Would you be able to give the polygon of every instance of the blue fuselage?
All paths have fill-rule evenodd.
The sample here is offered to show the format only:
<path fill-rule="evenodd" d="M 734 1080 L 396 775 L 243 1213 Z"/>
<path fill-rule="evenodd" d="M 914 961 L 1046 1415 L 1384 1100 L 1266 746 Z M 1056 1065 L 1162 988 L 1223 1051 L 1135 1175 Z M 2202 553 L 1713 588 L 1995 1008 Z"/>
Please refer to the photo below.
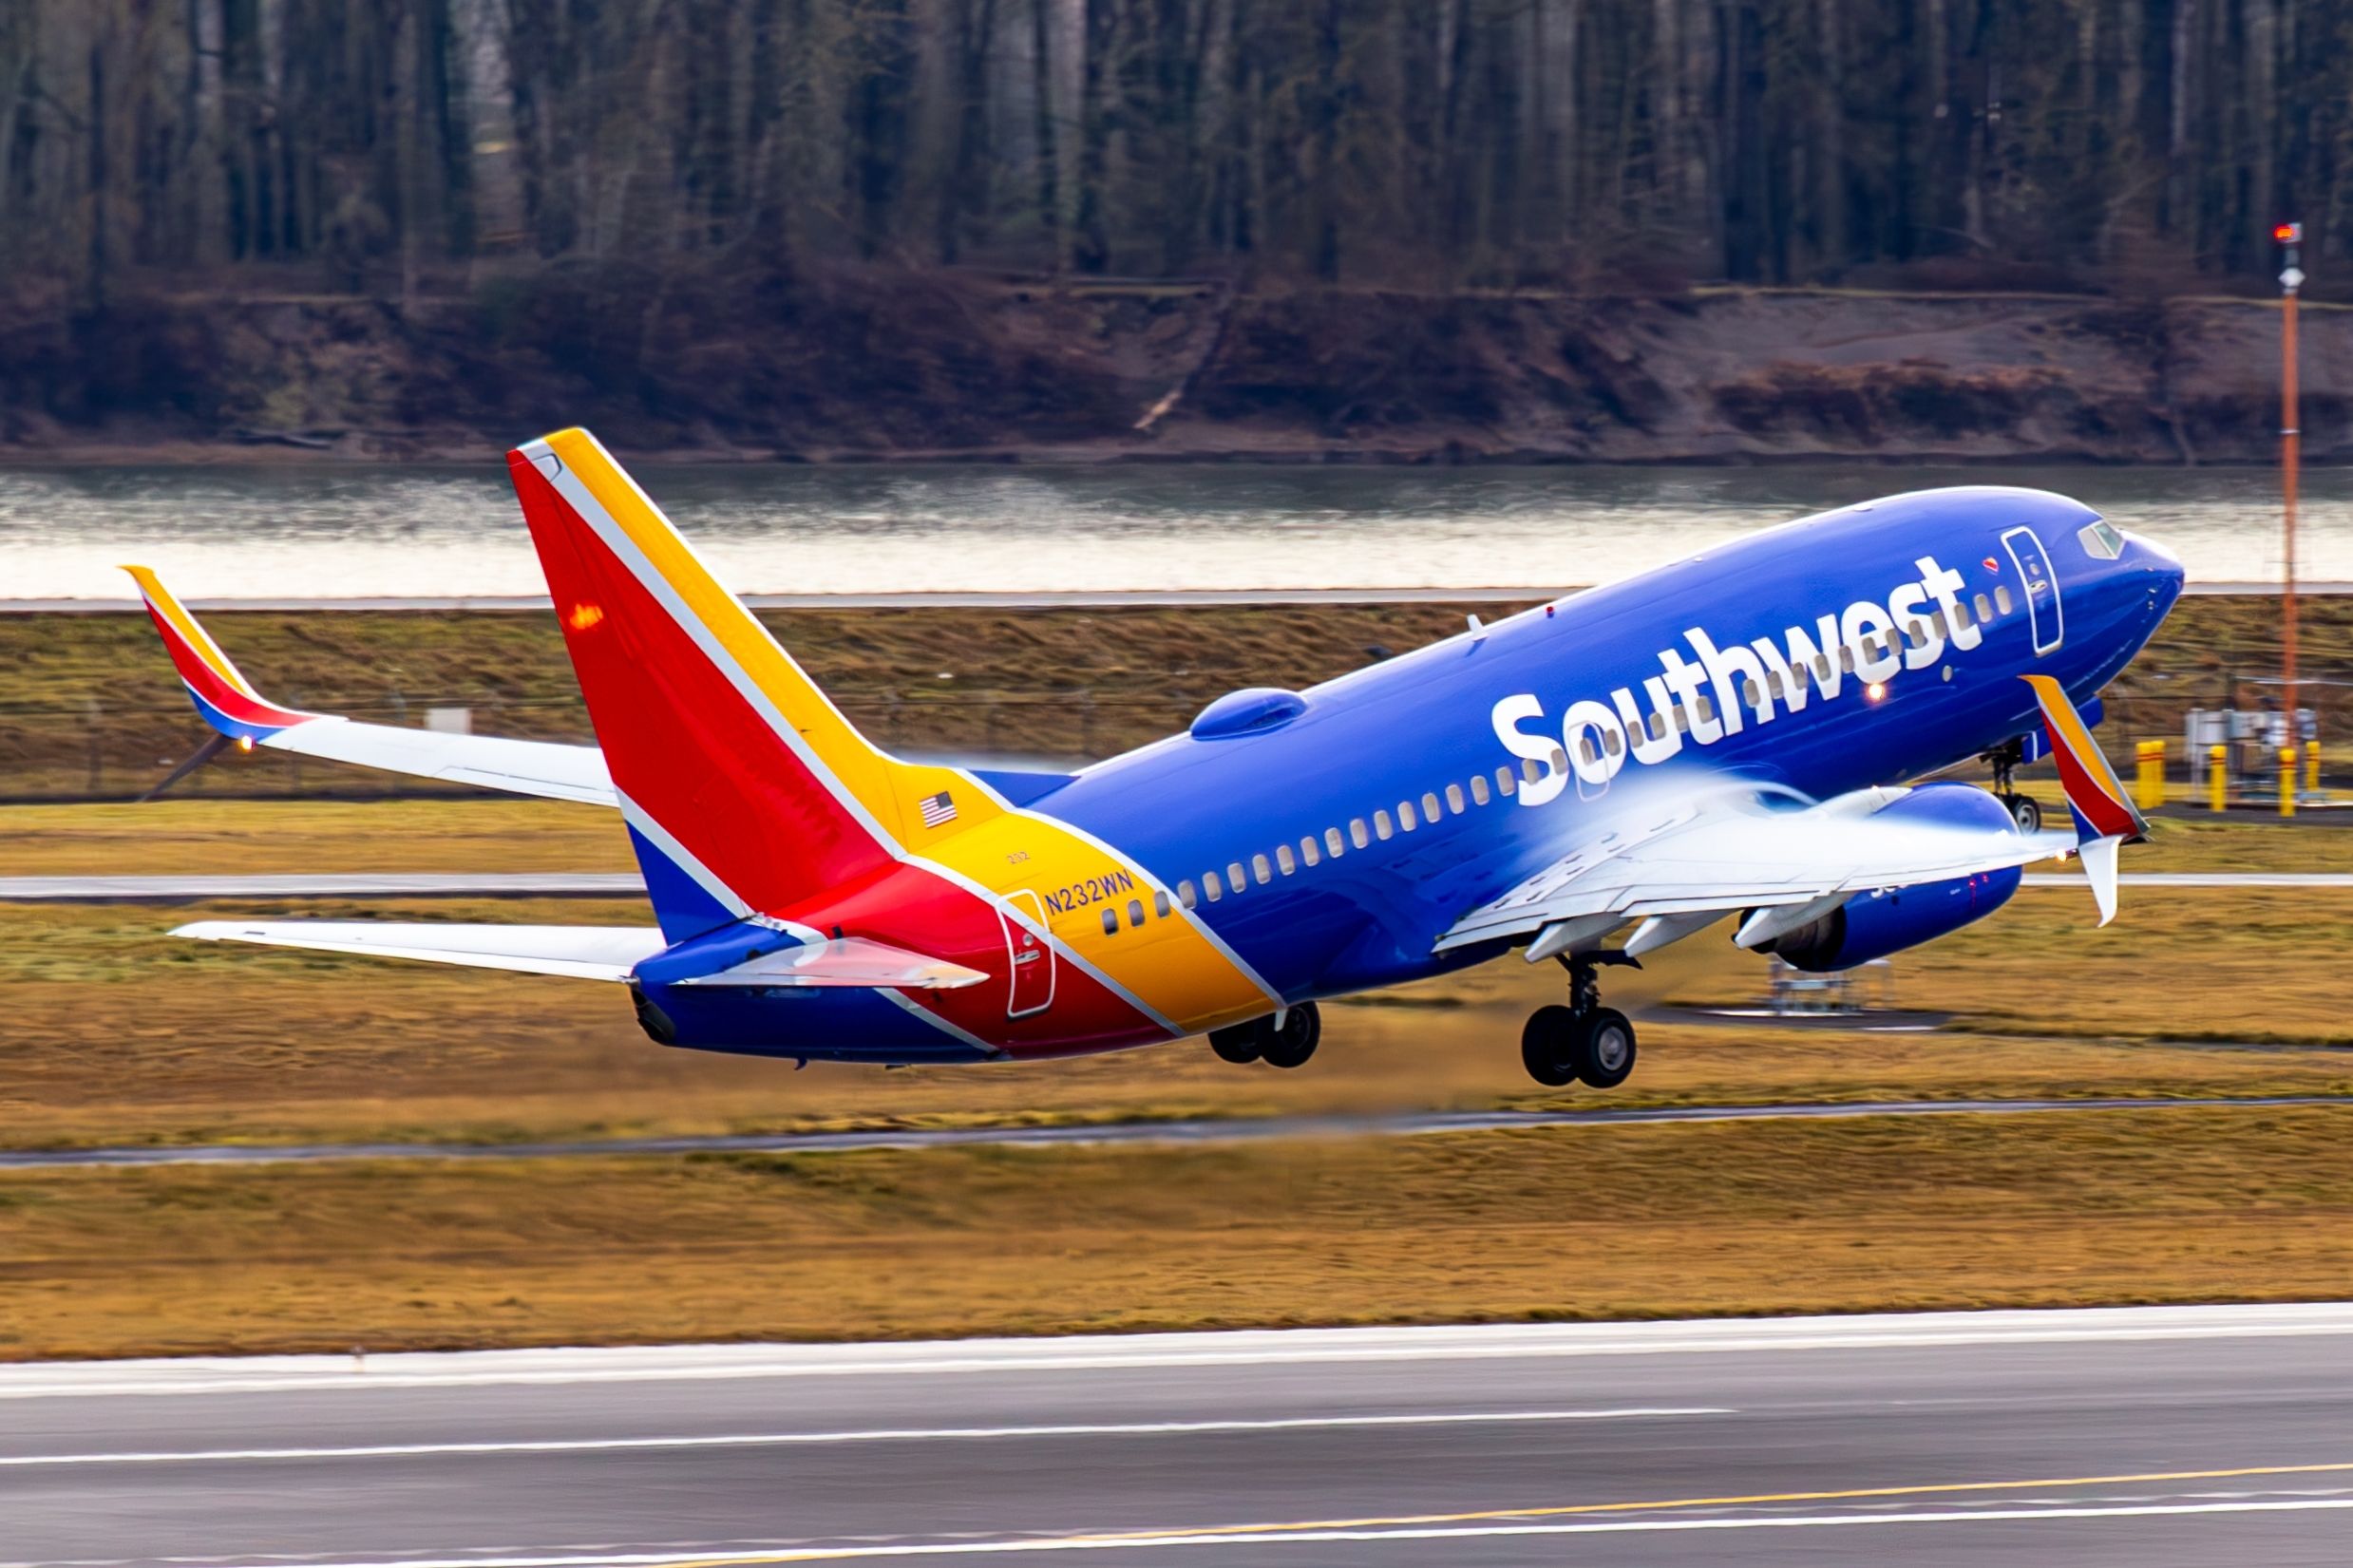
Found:
<path fill-rule="evenodd" d="M 1171 738 L 1090 768 L 1036 807 L 1122 847 L 1168 885 L 1190 884 L 1200 916 L 1289 1001 L 1408 981 L 1492 955 L 1492 948 L 1433 954 L 1433 940 L 1459 918 L 1604 831 L 1636 784 L 1695 769 L 1784 787 L 1816 799 L 1917 777 L 1964 761 L 2037 727 L 2036 704 L 2021 673 L 2052 673 L 2081 702 L 2113 678 L 2146 642 L 2179 595 L 2183 571 L 2164 551 L 2128 535 L 2112 559 L 2078 537 L 2098 519 L 2077 501 L 2042 491 L 1974 486 L 1905 495 L 1798 521 L 1629 580 L 1572 596 L 1311 689 L 1299 715 L 1267 731 L 1223 739 Z M 1560 747 L 1572 765 L 1503 796 L 1496 770 L 1524 774 L 1532 755 Z M 1959 601 L 1933 643 L 1889 624 L 1909 608 L 1935 614 Z M 1282 848 L 1298 868 L 1259 881 L 1255 858 Z M 1306 868 L 1301 841 L 1326 845 L 1337 829 L 1344 853 Z M 1790 666 L 1803 707 L 1757 643 Z M 1948 572 L 1944 600 L 1925 578 Z M 1205 893 L 1211 873 L 1225 890 L 1214 902 Z M 1596 708 L 1622 716 L 1614 738 Z M 1734 649 L 1756 656 L 1729 671 Z"/>

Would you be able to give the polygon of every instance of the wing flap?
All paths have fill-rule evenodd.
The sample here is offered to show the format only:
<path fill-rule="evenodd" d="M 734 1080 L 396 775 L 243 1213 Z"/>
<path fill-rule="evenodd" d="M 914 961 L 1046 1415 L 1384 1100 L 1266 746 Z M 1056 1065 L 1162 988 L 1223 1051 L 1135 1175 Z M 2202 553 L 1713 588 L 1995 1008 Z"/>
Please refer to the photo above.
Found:
<path fill-rule="evenodd" d="M 593 980 L 625 981 L 636 964 L 661 952 L 666 942 L 654 927 L 557 927 L 508 925 L 291 920 L 287 921 L 201 921 L 177 928 L 171 935 L 200 940 L 235 941 L 329 953 L 408 959 Z"/>
<path fill-rule="evenodd" d="M 1862 813 L 1888 803 L 1898 792 L 1872 790 L 1867 803 L 1841 798 L 1799 810 L 1769 810 L 1755 800 L 1730 800 L 1679 814 L 1649 834 L 1628 835 L 1612 849 L 1581 851 L 1467 915 L 1437 939 L 1435 952 L 1531 934 L 1556 922 L 1605 916 L 1633 919 L 1800 905 L 1836 895 L 1936 881 L 2018 866 L 2075 851 L 2075 835 L 2056 832 L 2024 837 L 2007 830 L 1978 831 L 1887 821 Z"/>

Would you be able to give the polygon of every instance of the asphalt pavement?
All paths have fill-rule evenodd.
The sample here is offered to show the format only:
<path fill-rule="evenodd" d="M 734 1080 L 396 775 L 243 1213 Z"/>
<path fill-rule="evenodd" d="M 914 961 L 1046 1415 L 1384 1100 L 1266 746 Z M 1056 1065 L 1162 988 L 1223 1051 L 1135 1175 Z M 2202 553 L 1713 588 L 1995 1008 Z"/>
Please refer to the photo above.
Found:
<path fill-rule="evenodd" d="M 885 1127 L 859 1130 L 621 1138 L 504 1143 L 353 1143 L 0 1149 L 0 1170 L 262 1165 L 355 1161 L 440 1162 L 742 1153 L 826 1153 L 987 1146 L 1204 1145 L 1316 1138 L 1415 1137 L 1484 1131 L 1698 1123 L 1844 1120 L 1888 1117 L 1974 1117 L 2353 1105 L 2353 1096 L 2326 1095 L 1907 1100 L 1588 1108 L 1558 1110 L 1421 1111 L 1385 1114 L 1211 1118 L 1057 1125 Z"/>
<path fill-rule="evenodd" d="M 1641 1324 L 1286 1332 L 897 1345 L 701 1347 L 0 1368 L 0 1564 L 211 1564 L 681 1568 L 875 1559 L 973 1563 L 1081 1554 L 1091 1563 L 1479 1564 L 2187 1563 L 2342 1564 L 2353 1540 L 2353 1306 L 2329 1304 Z"/>

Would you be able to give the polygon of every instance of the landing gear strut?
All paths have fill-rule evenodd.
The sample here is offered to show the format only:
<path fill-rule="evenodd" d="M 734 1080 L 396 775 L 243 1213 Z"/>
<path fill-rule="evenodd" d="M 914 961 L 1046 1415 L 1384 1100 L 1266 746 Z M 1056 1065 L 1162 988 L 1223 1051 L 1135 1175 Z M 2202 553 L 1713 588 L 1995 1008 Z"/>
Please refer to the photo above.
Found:
<path fill-rule="evenodd" d="M 1638 1055 L 1634 1028 L 1622 1012 L 1600 1005 L 1596 969 L 1612 964 L 1640 968 L 1639 960 L 1613 951 L 1563 956 L 1561 961 L 1570 975 L 1570 1005 L 1550 1005 L 1532 1013 L 1523 1030 L 1523 1063 L 1531 1077 L 1541 1085 L 1556 1088 L 1579 1081 L 1603 1090 L 1621 1085 L 1632 1071 Z"/>
<path fill-rule="evenodd" d="M 1209 1032 L 1208 1038 L 1213 1052 L 1223 1060 L 1239 1065 L 1259 1062 L 1281 1068 L 1295 1068 L 1305 1065 L 1315 1052 L 1320 1038 L 1319 1011 L 1314 1002 L 1305 1002 L 1289 1007 L 1281 1012 Z"/>
<path fill-rule="evenodd" d="M 1991 765 L 1994 775 L 1994 793 L 2009 811 L 2020 832 L 2030 835 L 2040 831 L 2041 824 L 2041 807 L 2035 799 L 2018 792 L 2013 784 L 2014 769 L 2023 761 L 2023 743 L 2014 738 L 1999 747 L 1982 754 L 1981 760 Z"/>

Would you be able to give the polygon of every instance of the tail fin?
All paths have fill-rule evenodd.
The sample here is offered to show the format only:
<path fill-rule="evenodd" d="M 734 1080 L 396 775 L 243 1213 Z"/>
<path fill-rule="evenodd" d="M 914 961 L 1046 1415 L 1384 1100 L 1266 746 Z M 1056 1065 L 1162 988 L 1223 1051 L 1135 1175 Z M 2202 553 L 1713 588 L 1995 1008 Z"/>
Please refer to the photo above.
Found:
<path fill-rule="evenodd" d="M 261 696 L 191 614 L 170 594 L 152 568 L 128 564 L 123 568 L 137 583 L 147 610 L 199 715 L 218 733 L 249 743 L 265 738 L 318 716 L 279 707 Z"/>
<path fill-rule="evenodd" d="M 2048 675 L 2029 674 L 2021 676 L 2037 693 L 2053 754 L 2078 830 L 2078 854 L 2105 926 L 2114 916 L 2116 906 L 2117 849 L 2120 843 L 2143 841 L 2149 826 L 2057 679 Z"/>
<path fill-rule="evenodd" d="M 575 428 L 545 437 L 509 454 L 510 472 L 548 582 L 565 640 L 665 933 L 674 941 L 755 912 L 770 914 L 874 873 L 1001 810 L 995 797 L 959 770 L 904 764 L 880 751 L 856 730 L 745 607 L 723 588 L 670 522 L 592 436 Z"/>

